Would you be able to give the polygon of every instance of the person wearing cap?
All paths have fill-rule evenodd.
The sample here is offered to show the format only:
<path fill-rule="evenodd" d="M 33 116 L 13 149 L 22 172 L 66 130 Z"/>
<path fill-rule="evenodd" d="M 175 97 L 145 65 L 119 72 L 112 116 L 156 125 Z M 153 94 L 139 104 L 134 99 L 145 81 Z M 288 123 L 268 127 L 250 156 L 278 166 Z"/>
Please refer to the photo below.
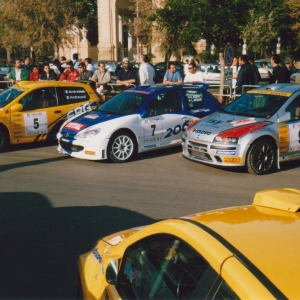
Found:
<path fill-rule="evenodd" d="M 117 79 L 117 84 L 120 84 L 124 86 L 124 88 L 126 88 L 130 87 L 131 84 L 136 84 L 137 82 L 137 76 L 135 71 L 130 65 L 129 60 L 128 58 L 124 58 L 122 62 L 123 62 L 123 68 L 118 72 Z"/>
<path fill-rule="evenodd" d="M 73 67 L 73 62 L 70 60 L 66 62 L 66 67 L 64 73 L 62 74 L 61 75 L 59 80 L 61 81 L 65 81 L 72 82 L 78 80 L 79 76 L 79 72 Z"/>
<path fill-rule="evenodd" d="M 86 69 L 86 64 L 82 62 L 80 63 L 79 64 L 79 79 L 82 80 L 91 80 L 93 75 L 93 72 Z"/>

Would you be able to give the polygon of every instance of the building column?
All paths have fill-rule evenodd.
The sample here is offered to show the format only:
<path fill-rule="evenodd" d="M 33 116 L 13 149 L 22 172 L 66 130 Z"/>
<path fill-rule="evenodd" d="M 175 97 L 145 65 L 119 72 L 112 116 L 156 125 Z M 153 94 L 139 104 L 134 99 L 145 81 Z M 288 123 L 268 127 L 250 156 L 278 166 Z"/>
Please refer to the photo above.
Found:
<path fill-rule="evenodd" d="M 98 30 L 99 34 L 98 53 L 98 59 L 117 60 L 117 50 L 118 29 L 117 22 L 119 22 L 117 15 L 116 0 L 98 0 Z"/>

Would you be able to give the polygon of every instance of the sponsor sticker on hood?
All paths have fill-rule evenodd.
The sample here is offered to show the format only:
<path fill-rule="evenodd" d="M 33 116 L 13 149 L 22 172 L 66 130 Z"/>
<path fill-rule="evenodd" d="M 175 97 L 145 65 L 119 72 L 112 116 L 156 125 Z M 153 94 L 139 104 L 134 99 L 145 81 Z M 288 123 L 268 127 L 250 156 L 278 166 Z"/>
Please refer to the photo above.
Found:
<path fill-rule="evenodd" d="M 86 124 L 82 124 L 77 122 L 71 122 L 67 124 L 63 127 L 69 129 L 70 129 L 77 132 L 81 131 L 81 130 L 87 126 Z"/>
<path fill-rule="evenodd" d="M 249 118 L 245 119 L 232 122 L 231 123 L 234 127 L 237 126 L 239 126 L 247 124 L 255 123 L 256 121 L 256 119 L 254 118 Z"/>

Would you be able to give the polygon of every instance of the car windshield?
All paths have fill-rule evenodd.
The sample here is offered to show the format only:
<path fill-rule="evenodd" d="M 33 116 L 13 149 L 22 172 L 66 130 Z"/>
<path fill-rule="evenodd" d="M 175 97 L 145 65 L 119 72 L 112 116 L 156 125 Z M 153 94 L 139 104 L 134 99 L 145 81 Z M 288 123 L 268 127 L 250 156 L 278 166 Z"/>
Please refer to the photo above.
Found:
<path fill-rule="evenodd" d="M 288 97 L 266 94 L 257 94 L 252 93 L 248 94 L 244 94 L 244 95 L 225 107 L 222 111 L 230 114 L 242 116 L 247 116 L 263 118 L 269 118 L 278 111 L 279 108 L 287 101 Z"/>
<path fill-rule="evenodd" d="M 13 88 L 7 88 L 9 89 L 5 89 L 1 94 L 0 92 L 0 108 L 4 107 L 14 100 L 15 99 L 25 91 Z"/>
<path fill-rule="evenodd" d="M 121 114 L 128 115 L 134 113 L 137 108 L 147 99 L 149 95 L 148 94 L 129 91 L 125 91 L 115 96 L 99 108 L 98 109 L 99 112 L 117 114 Z"/>

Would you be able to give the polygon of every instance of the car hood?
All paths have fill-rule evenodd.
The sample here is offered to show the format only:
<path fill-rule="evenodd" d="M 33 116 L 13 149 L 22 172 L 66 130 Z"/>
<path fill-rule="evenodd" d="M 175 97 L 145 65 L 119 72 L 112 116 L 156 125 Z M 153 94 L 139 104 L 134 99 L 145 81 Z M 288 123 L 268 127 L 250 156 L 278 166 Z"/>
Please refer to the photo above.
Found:
<path fill-rule="evenodd" d="M 222 133 L 226 133 L 230 132 L 230 137 L 235 137 L 240 138 L 249 133 L 252 133 L 262 129 L 266 126 L 273 123 L 265 119 L 245 116 L 240 116 L 232 115 L 220 112 L 216 112 L 197 123 L 188 130 L 188 137 L 197 141 L 201 141 L 212 142 L 216 135 Z"/>
<path fill-rule="evenodd" d="M 69 131 L 75 133 L 77 133 L 84 129 L 86 129 L 97 124 L 101 123 L 118 118 L 123 117 L 124 117 L 124 115 L 116 114 L 104 113 L 96 111 L 92 111 L 87 114 L 81 115 L 78 117 L 71 120 L 71 121 L 67 123 L 63 126 L 62 131 Z"/>

